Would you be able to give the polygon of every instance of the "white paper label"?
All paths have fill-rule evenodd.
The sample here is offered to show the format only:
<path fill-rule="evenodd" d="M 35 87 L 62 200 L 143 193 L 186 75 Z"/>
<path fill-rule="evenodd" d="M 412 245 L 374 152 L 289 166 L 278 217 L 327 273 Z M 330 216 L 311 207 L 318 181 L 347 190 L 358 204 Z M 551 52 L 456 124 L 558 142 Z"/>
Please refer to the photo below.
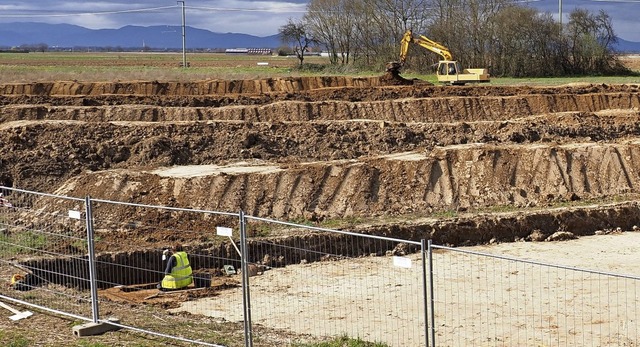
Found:
<path fill-rule="evenodd" d="M 395 256 L 393 258 L 393 265 L 397 267 L 406 268 L 411 268 L 412 266 L 412 262 L 410 258 Z"/>
<path fill-rule="evenodd" d="M 217 235 L 222 236 L 226 236 L 231 237 L 232 235 L 232 228 L 222 227 L 216 227 Z"/>
<path fill-rule="evenodd" d="M 81 213 L 80 211 L 70 210 L 69 209 L 68 214 L 69 218 L 77 219 L 81 219 Z"/>

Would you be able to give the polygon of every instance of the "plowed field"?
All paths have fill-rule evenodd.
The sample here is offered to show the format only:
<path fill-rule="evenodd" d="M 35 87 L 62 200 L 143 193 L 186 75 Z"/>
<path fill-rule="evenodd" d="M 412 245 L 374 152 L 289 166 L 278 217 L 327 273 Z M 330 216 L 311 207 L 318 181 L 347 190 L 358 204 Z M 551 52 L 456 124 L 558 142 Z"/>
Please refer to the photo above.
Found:
<path fill-rule="evenodd" d="M 0 84 L 0 184 L 65 195 L 223 211 L 244 210 L 253 216 L 319 222 L 353 217 L 375 219 L 373 231 L 388 231 L 392 219 L 401 216 L 403 220 L 418 225 L 417 229 L 396 228 L 399 237 L 415 237 L 416 231 L 443 243 L 459 244 L 485 242 L 492 238 L 511 240 L 527 236 L 534 227 L 548 233 L 569 228 L 582 235 L 604 228 L 629 228 L 640 221 L 623 214 L 638 210 L 634 203 L 564 210 L 544 211 L 557 206 L 632 201 L 640 188 L 640 87 L 636 85 L 571 85 L 556 87 L 433 86 L 426 84 L 395 85 L 387 77 L 300 77 L 257 80 L 211 80 L 196 82 L 57 82 Z M 495 211 L 497 205 L 501 211 L 524 212 L 523 223 L 501 222 L 505 216 L 479 217 L 477 213 Z M 459 218 L 445 221 L 424 219 L 445 213 Z M 473 233 L 460 219 L 473 219 Z"/>

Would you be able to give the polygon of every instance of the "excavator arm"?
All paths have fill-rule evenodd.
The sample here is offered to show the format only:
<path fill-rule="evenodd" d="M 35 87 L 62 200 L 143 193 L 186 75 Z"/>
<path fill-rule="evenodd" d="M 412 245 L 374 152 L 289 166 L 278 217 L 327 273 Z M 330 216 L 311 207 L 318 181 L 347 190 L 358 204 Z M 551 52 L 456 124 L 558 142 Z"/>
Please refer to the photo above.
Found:
<path fill-rule="evenodd" d="M 408 53 L 409 47 L 412 43 L 418 45 L 439 55 L 445 60 L 453 60 L 453 57 L 450 51 L 444 46 L 422 35 L 414 36 L 411 30 L 407 30 L 403 36 L 400 46 L 400 60 L 396 62 L 392 62 L 387 65 L 387 71 L 398 73 L 400 69 L 404 66 Z"/>
<path fill-rule="evenodd" d="M 453 57 L 450 51 L 444 46 L 422 35 L 414 36 L 413 35 L 411 30 L 407 30 L 403 36 L 401 42 L 400 61 L 403 65 L 406 59 L 410 43 L 414 43 L 443 57 L 443 60 L 453 60 Z"/>

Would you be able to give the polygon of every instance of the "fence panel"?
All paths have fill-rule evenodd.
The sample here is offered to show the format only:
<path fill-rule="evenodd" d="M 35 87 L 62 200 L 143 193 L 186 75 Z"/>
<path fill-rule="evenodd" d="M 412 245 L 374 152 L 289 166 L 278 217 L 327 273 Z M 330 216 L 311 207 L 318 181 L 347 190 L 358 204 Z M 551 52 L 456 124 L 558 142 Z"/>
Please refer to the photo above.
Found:
<path fill-rule="evenodd" d="M 247 217 L 248 248 L 251 323 L 260 330 L 253 329 L 256 340 L 268 337 L 269 331 L 277 330 L 290 337 L 289 343 L 309 340 L 318 341 L 323 338 L 344 336 L 375 342 L 383 342 L 390 346 L 425 346 L 424 275 L 420 243 L 324 229 L 251 217 Z"/>
<path fill-rule="evenodd" d="M 241 288 L 241 282 L 238 277 L 228 276 L 220 271 L 226 264 L 239 264 L 239 255 L 229 237 L 217 235 L 217 227 L 235 228 L 237 236 L 240 215 L 227 213 L 121 203 L 94 199 L 92 205 L 95 235 L 96 265 L 99 305 L 102 319 L 107 318 L 103 313 L 107 312 L 120 320 L 120 325 L 150 333 L 205 345 L 219 345 L 221 337 L 215 332 L 223 331 L 227 334 L 236 334 L 238 341 L 243 341 L 243 300 L 225 303 L 232 310 L 239 313 L 241 318 L 237 321 L 222 323 L 209 318 L 215 315 L 217 301 L 205 298 L 218 296 L 219 291 L 229 288 Z M 193 283 L 184 289 L 175 291 L 160 291 L 157 286 L 163 278 L 166 262 L 163 258 L 163 250 L 170 248 L 180 243 L 186 252 L 193 271 Z"/>
<path fill-rule="evenodd" d="M 637 318 L 640 308 L 639 278 L 586 270 L 432 245 L 435 329 L 435 345 L 450 346 L 635 346 L 640 337 Z"/>
<path fill-rule="evenodd" d="M 11 284 L 0 286 L 0 296 L 4 299 L 18 301 L 89 321 L 92 317 L 92 311 L 87 250 L 87 239 L 84 200 L 47 194 L 43 194 L 2 187 L 0 201 L 0 277 L 4 283 Z"/>
<path fill-rule="evenodd" d="M 343 336 L 395 346 L 523 346 L 635 346 L 640 338 L 640 327 L 637 318 L 640 308 L 640 277 L 587 270 L 435 245 L 429 247 L 431 273 L 427 273 L 422 243 L 360 234 L 247 216 L 237 214 L 91 200 L 91 210 L 85 210 L 85 200 L 0 187 L 0 277 L 6 284 L 15 275 L 23 275 L 15 285 L 0 285 L 0 298 L 85 320 L 117 318 L 122 327 L 203 345 L 240 345 L 239 341 L 254 341 L 256 346 L 276 346 Z M 181 240 L 194 271 L 194 283 L 186 291 L 160 292 L 156 287 L 164 275 L 163 251 Z M 95 264 L 98 304 L 92 305 L 90 270 Z M 427 343 L 427 326 L 432 327 L 435 338 Z M 87 228 L 87 212 L 92 211 L 92 228 Z M 95 262 L 87 255 L 95 249 Z M 241 262 L 241 250 L 248 256 Z"/>

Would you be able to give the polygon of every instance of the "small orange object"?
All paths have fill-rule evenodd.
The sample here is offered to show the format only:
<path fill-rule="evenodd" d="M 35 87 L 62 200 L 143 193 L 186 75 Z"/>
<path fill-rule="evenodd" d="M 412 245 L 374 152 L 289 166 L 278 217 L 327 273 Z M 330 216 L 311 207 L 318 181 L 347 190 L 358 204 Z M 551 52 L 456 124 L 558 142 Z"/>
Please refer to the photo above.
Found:
<path fill-rule="evenodd" d="M 14 274 L 11 279 L 11 286 L 15 286 L 18 283 L 25 280 L 25 276 L 21 274 Z"/>

